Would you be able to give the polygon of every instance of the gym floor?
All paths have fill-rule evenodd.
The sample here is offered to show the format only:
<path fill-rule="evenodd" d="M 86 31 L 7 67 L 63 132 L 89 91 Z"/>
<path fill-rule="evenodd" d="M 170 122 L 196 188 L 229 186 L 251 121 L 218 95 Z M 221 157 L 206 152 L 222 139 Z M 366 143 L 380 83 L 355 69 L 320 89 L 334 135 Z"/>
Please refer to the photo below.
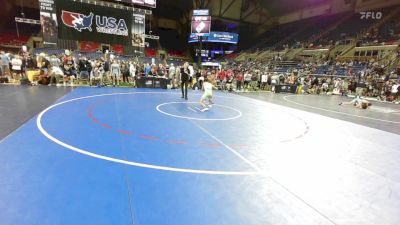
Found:
<path fill-rule="evenodd" d="M 348 106 L 338 106 L 338 102 L 351 100 L 338 96 L 290 95 L 263 93 L 249 93 L 235 94 L 214 92 L 215 105 L 207 112 L 199 112 L 200 91 L 189 92 L 189 101 L 181 100 L 179 91 L 118 88 L 73 88 L 0 86 L 1 141 L 0 146 L 0 224 L 26 225 L 75 224 L 138 224 L 144 225 L 201 224 L 375 224 L 400 224 L 400 138 L 400 105 L 373 102 L 371 109 L 363 110 Z"/>

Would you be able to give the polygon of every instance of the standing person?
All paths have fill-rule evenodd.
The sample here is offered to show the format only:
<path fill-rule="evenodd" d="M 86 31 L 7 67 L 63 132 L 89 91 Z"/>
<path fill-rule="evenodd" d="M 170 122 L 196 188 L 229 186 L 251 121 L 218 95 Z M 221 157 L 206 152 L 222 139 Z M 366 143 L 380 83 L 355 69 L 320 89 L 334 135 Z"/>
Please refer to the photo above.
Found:
<path fill-rule="evenodd" d="M 192 88 L 193 88 L 193 86 L 195 82 L 194 75 L 195 75 L 195 71 L 193 65 L 188 64 L 190 65 L 188 66 L 189 72 L 189 87 Z"/>
<path fill-rule="evenodd" d="M 225 90 L 226 78 L 226 74 L 224 69 L 223 69 L 217 73 L 217 77 L 219 84 L 220 87 L 223 92 Z"/>
<path fill-rule="evenodd" d="M 190 76 L 189 63 L 187 62 L 186 61 L 181 69 L 180 74 L 181 88 L 182 94 L 182 98 L 186 100 L 188 100 L 187 96 L 187 92 L 188 86 L 190 80 Z"/>
<path fill-rule="evenodd" d="M 232 92 L 233 88 L 233 81 L 234 79 L 232 74 L 230 74 L 226 76 L 227 81 L 226 82 L 226 89 L 230 92 Z"/>
<path fill-rule="evenodd" d="M 21 57 L 17 55 L 11 61 L 13 77 L 14 82 L 16 82 L 20 80 L 22 73 L 22 62 Z"/>
<path fill-rule="evenodd" d="M 247 70 L 244 75 L 244 87 L 245 91 L 247 90 L 250 83 L 252 79 L 252 76 Z"/>
<path fill-rule="evenodd" d="M 396 81 L 392 86 L 391 91 L 393 98 L 393 102 L 397 101 L 398 100 L 400 85 L 398 80 L 396 84 Z"/>
<path fill-rule="evenodd" d="M 11 79 L 10 74 L 9 66 L 10 60 L 9 56 L 3 51 L 1 51 L 0 56 L 2 74 L 3 76 L 7 76 L 8 80 L 10 80 Z"/>
<path fill-rule="evenodd" d="M 63 67 L 64 79 L 63 83 L 65 87 L 66 86 L 66 82 L 69 81 L 70 81 L 70 86 L 73 86 L 73 81 L 76 77 L 76 71 L 74 66 L 75 64 L 73 57 L 71 55 L 69 50 L 67 51 L 66 49 L 65 54 L 65 55 L 63 58 Z"/>
<path fill-rule="evenodd" d="M 115 59 L 111 65 L 111 77 L 113 86 L 114 88 L 116 84 L 118 86 L 120 85 L 119 81 L 120 79 L 121 71 L 119 63 L 118 64 L 117 60 L 116 61 Z"/>
<path fill-rule="evenodd" d="M 0 52 L 0 75 L 1 77 L 6 75 L 4 74 L 5 72 L 3 70 L 3 65 L 2 58 L 4 53 L 2 52 Z"/>
<path fill-rule="evenodd" d="M 266 72 L 267 71 L 264 71 L 261 77 L 261 84 L 260 88 L 263 90 L 265 90 L 265 88 L 267 85 L 268 80 L 268 76 Z"/>
<path fill-rule="evenodd" d="M 236 77 L 236 91 L 241 91 L 242 87 L 243 77 L 243 75 L 241 71 L 240 70 Z"/>
<path fill-rule="evenodd" d="M 129 64 L 129 71 L 130 75 L 132 78 L 133 86 L 136 87 L 136 67 L 135 63 L 131 62 Z"/>
<path fill-rule="evenodd" d="M 121 64 L 122 68 L 121 68 L 123 80 L 124 83 L 128 83 L 129 85 L 129 81 L 130 71 L 129 64 L 126 62 L 124 62 Z"/>
<path fill-rule="evenodd" d="M 212 100 L 213 95 L 212 93 L 212 89 L 215 88 L 212 83 L 212 79 L 209 75 L 203 85 L 204 95 L 201 97 L 200 104 L 203 108 L 201 111 L 203 112 L 209 110 L 212 106 L 214 104 Z"/>
<path fill-rule="evenodd" d="M 151 67 L 149 63 L 146 63 L 144 69 L 144 75 L 146 76 L 150 73 L 152 68 Z"/>
<path fill-rule="evenodd" d="M 108 57 L 104 58 L 103 69 L 104 73 L 104 77 L 107 79 L 106 83 L 109 83 L 110 71 L 110 63 L 108 59 L 106 58 Z"/>
<path fill-rule="evenodd" d="M 201 90 L 202 90 L 204 81 L 205 79 L 203 78 L 207 75 L 204 74 L 204 71 L 201 71 L 200 73 L 200 77 L 198 77 L 198 83 L 197 81 L 198 89 Z"/>
<path fill-rule="evenodd" d="M 180 81 L 180 75 L 181 67 L 179 66 L 177 66 L 175 72 L 174 86 L 177 87 L 179 87 Z"/>
<path fill-rule="evenodd" d="M 272 76 L 271 77 L 271 90 L 274 94 L 275 92 L 275 88 L 278 82 L 278 76 L 276 73 Z"/>
<path fill-rule="evenodd" d="M 195 73 L 195 82 L 193 88 L 193 90 L 197 90 L 199 89 L 201 74 L 201 69 L 198 69 Z"/>
<path fill-rule="evenodd" d="M 175 68 L 173 63 L 171 63 L 170 66 L 168 73 L 169 73 L 168 77 L 170 80 L 171 89 L 175 89 L 175 81 L 174 83 L 175 76 L 175 72 L 176 68 Z"/>

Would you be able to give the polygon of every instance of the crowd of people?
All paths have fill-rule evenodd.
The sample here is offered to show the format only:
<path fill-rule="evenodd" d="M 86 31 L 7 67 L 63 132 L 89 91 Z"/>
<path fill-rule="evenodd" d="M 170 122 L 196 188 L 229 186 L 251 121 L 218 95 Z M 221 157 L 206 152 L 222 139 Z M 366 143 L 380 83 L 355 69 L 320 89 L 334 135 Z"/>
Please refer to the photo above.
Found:
<path fill-rule="evenodd" d="M 116 86 L 125 85 L 135 85 L 135 79 L 139 76 L 154 76 L 168 78 L 170 74 L 169 70 L 176 72 L 174 67 L 171 63 L 171 68 L 162 64 L 157 65 L 148 63 L 141 63 L 136 59 L 119 58 L 110 54 L 95 59 L 82 56 L 74 56 L 70 51 L 66 50 L 64 55 L 48 55 L 44 53 L 34 56 L 27 52 L 23 52 L 19 54 L 15 54 L 0 52 L 0 63 L 1 67 L 0 74 L 3 83 L 23 83 L 27 82 L 32 84 L 51 85 L 57 85 L 72 86 L 78 83 L 87 82 L 91 85 L 99 85 L 103 86 L 108 85 Z"/>
<path fill-rule="evenodd" d="M 328 60 L 305 63 L 284 67 L 275 60 L 259 62 L 250 61 L 242 62 L 231 62 L 226 64 L 221 68 L 199 68 L 186 62 L 181 65 L 162 63 L 158 64 L 152 63 L 144 63 L 137 59 L 122 59 L 112 55 L 105 55 L 101 58 L 91 59 L 84 57 L 74 57 L 67 49 L 62 56 L 41 54 L 33 56 L 26 52 L 15 55 L 0 52 L 1 82 L 16 82 L 46 85 L 67 85 L 72 86 L 77 83 L 86 82 L 90 85 L 101 86 L 109 85 L 114 86 L 126 85 L 135 87 L 136 80 L 146 76 L 170 79 L 170 88 L 182 88 L 182 98 L 187 98 L 187 88 L 202 89 L 204 81 L 212 77 L 211 82 L 221 90 L 226 91 L 253 91 L 262 90 L 274 92 L 276 85 L 297 85 L 297 93 L 314 94 L 333 94 L 344 95 L 353 94 L 374 97 L 387 101 L 398 101 L 400 91 L 399 87 L 400 69 L 396 68 L 389 72 L 384 68 L 388 66 L 375 62 L 359 62 L 355 61 L 337 62 L 332 59 Z M 345 74 L 338 76 L 336 67 L 345 70 Z M 316 74 L 319 68 L 325 68 L 322 74 Z M 362 69 L 356 71 L 352 70 L 355 65 Z"/>
<path fill-rule="evenodd" d="M 297 93 L 330 94 L 349 95 L 347 94 L 359 95 L 378 98 L 387 101 L 398 101 L 400 74 L 400 68 L 395 68 L 390 71 L 385 70 L 387 66 L 377 62 L 360 62 L 354 61 L 342 62 L 338 62 L 331 60 L 321 62 L 300 63 L 295 66 L 286 66 L 282 71 L 282 65 L 273 61 L 263 62 L 244 62 L 238 63 L 232 62 L 228 67 L 239 80 L 243 80 L 244 90 L 269 90 L 274 91 L 276 85 L 287 84 L 297 86 Z M 338 75 L 336 68 L 340 68 L 346 72 L 342 75 Z M 358 65 L 359 71 L 353 71 L 353 65 Z M 317 68 L 325 68 L 325 70 L 321 70 Z M 237 89 L 240 90 L 240 83 Z"/>

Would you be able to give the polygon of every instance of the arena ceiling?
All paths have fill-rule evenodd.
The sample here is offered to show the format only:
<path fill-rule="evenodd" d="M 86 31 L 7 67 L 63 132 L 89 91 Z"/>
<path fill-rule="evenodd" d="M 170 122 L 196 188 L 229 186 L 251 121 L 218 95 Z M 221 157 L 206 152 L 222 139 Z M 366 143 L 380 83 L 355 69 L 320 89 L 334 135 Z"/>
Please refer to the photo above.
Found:
<path fill-rule="evenodd" d="M 173 18 L 179 11 L 180 16 L 182 12 L 188 12 L 193 9 L 202 7 L 209 8 L 214 17 L 239 22 L 257 24 L 264 23 L 269 18 L 278 16 L 307 7 L 334 1 L 336 0 L 157 0 L 157 9 L 155 9 L 155 13 L 159 13 L 166 17 Z M 39 8 L 38 0 L 7 0 L 5 1 L 14 2 L 16 5 L 31 8 Z M 116 2 L 112 0 L 106 0 L 104 1 Z"/>

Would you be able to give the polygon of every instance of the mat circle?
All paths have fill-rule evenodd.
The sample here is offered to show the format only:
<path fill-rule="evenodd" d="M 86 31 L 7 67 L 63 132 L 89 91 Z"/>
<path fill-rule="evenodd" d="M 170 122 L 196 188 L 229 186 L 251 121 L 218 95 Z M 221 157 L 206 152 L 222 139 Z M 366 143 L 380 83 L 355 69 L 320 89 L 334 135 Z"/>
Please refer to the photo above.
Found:
<path fill-rule="evenodd" d="M 233 120 L 241 117 L 242 116 L 242 112 L 234 108 L 228 106 L 216 104 L 213 105 L 213 107 L 222 108 L 224 108 L 235 112 L 236 114 L 237 115 L 225 118 L 201 118 L 193 117 L 178 115 L 166 112 L 167 111 L 162 110 L 162 107 L 167 105 L 178 104 L 200 104 L 197 102 L 168 102 L 166 103 L 160 104 L 156 107 L 157 111 L 165 115 L 166 115 L 177 118 L 190 120 L 209 121 L 222 121 Z M 198 114 L 201 115 L 203 114 Z"/>
<path fill-rule="evenodd" d="M 164 94 L 169 92 L 129 92 L 127 93 L 115 93 L 94 95 L 76 98 L 60 102 L 50 106 L 41 112 L 38 116 L 36 120 L 36 124 L 39 130 L 45 137 L 59 145 L 76 152 L 85 155 L 95 158 L 127 165 L 135 166 L 145 168 L 160 170 L 178 172 L 199 174 L 222 175 L 234 175 L 238 176 L 249 175 L 255 175 L 259 174 L 259 171 L 230 171 L 210 170 L 206 170 L 185 168 L 181 168 L 155 165 L 151 164 L 142 163 L 131 161 L 115 158 L 91 152 L 88 150 L 82 149 L 64 142 L 58 139 L 46 131 L 47 130 L 43 127 L 42 120 L 43 116 L 54 108 L 69 103 L 81 100 L 99 97 L 119 95 L 147 94 Z"/>

